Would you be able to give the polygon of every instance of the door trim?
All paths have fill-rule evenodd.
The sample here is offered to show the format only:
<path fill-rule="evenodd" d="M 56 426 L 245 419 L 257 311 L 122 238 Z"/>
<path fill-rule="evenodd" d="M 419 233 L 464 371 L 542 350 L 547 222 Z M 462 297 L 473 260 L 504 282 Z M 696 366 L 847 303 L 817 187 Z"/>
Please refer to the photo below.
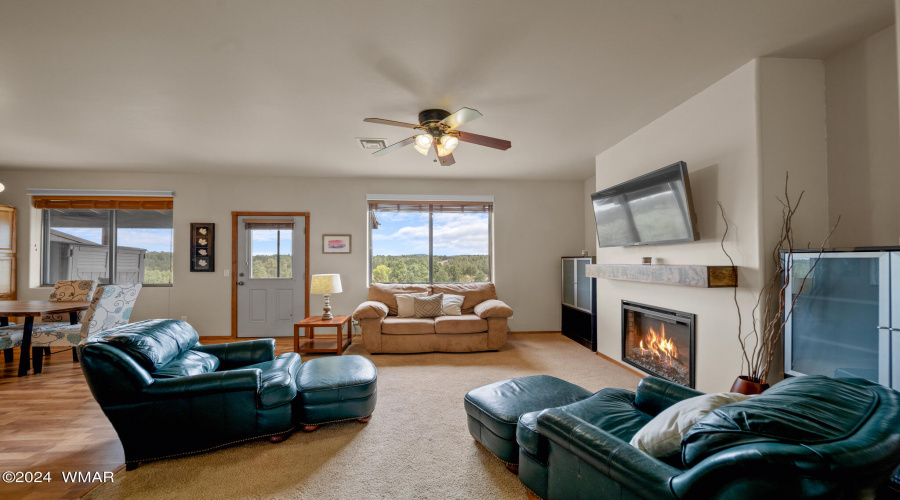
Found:
<path fill-rule="evenodd" d="M 243 216 L 289 216 L 305 218 L 305 231 L 304 238 L 305 242 L 304 269 L 304 317 L 309 317 L 309 304 L 310 296 L 309 277 L 310 223 L 310 212 L 254 212 L 232 211 L 232 248 L 231 271 L 231 338 L 237 338 L 238 313 L 237 308 L 238 238 L 238 217 Z"/>
<path fill-rule="evenodd" d="M 0 259 L 7 259 L 11 261 L 10 280 L 9 286 L 10 290 L 8 294 L 0 296 L 0 300 L 17 300 L 17 208 L 15 207 L 0 205 L 0 212 L 11 212 L 10 229 L 10 244 L 9 248 L 0 248 Z"/>

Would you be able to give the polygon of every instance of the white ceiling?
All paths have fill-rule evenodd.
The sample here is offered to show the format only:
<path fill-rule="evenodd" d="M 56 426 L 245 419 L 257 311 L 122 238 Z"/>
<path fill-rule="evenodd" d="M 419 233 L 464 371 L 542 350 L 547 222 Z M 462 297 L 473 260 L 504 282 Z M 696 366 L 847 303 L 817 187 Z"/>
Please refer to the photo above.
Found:
<path fill-rule="evenodd" d="M 57 0 L 1 0 L 0 5 L 0 169 L 63 169 L 280 175 L 469 178 L 585 179 L 593 175 L 594 156 L 758 55 L 821 58 L 894 23 L 893 0 L 443 0 L 242 0 Z M 378 117 L 415 123 L 418 111 L 432 106 L 454 111 L 465 105 L 485 114 L 460 130 L 512 140 L 513 148 L 504 152 L 464 143 L 455 151 L 456 165 L 444 168 L 408 148 L 377 158 L 357 145 L 355 137 L 381 137 L 393 143 L 411 135 L 409 130 L 361 122 L 364 117 Z"/>

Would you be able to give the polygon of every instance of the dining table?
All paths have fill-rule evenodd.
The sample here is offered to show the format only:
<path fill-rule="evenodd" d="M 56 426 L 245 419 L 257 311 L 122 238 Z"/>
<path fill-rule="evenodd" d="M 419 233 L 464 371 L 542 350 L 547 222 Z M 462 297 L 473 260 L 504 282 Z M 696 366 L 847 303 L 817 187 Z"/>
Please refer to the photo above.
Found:
<path fill-rule="evenodd" d="M 18 377 L 27 375 L 31 362 L 31 352 L 32 336 L 35 318 L 47 314 L 62 314 L 69 313 L 70 323 L 74 325 L 78 323 L 78 313 L 88 309 L 91 301 L 59 301 L 37 300 L 12 300 L 10 301 L 0 301 L 0 326 L 9 326 L 9 317 L 24 317 L 23 336 L 18 371 Z M 37 367 L 34 373 L 39 373 Z"/>

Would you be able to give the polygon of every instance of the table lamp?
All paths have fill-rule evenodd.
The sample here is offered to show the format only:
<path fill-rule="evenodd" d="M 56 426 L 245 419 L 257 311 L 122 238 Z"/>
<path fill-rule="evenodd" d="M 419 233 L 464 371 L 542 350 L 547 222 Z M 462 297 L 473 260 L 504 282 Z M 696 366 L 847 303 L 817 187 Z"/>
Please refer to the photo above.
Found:
<path fill-rule="evenodd" d="M 312 276 L 310 294 L 324 295 L 324 312 L 322 316 L 322 320 L 330 320 L 334 318 L 331 313 L 330 298 L 330 294 L 342 292 L 341 282 L 339 274 L 318 274 Z"/>

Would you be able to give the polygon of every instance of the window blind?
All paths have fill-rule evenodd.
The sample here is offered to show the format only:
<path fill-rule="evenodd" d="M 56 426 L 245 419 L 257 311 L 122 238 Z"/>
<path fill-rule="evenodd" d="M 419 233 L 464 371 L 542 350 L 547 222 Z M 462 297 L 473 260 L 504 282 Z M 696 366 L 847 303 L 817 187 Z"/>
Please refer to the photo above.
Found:
<path fill-rule="evenodd" d="M 102 209 L 107 210 L 111 209 L 130 210 L 173 210 L 173 198 L 135 198 L 125 197 L 109 199 L 98 199 L 86 197 L 68 197 L 64 198 L 52 197 L 32 197 L 32 206 L 38 209 Z"/>
<path fill-rule="evenodd" d="M 294 221 L 281 219 L 244 219 L 245 229 L 250 230 L 294 230 Z"/>
<path fill-rule="evenodd" d="M 126 210 L 172 210 L 174 195 L 173 191 L 123 191 L 101 190 L 64 190 L 42 189 L 28 191 L 32 198 L 32 207 L 39 209 L 79 209 Z"/>
<path fill-rule="evenodd" d="M 379 201 L 369 201 L 369 210 L 373 212 L 408 212 L 461 213 L 491 213 L 493 204 L 490 202 L 421 202 L 399 201 Z"/>

